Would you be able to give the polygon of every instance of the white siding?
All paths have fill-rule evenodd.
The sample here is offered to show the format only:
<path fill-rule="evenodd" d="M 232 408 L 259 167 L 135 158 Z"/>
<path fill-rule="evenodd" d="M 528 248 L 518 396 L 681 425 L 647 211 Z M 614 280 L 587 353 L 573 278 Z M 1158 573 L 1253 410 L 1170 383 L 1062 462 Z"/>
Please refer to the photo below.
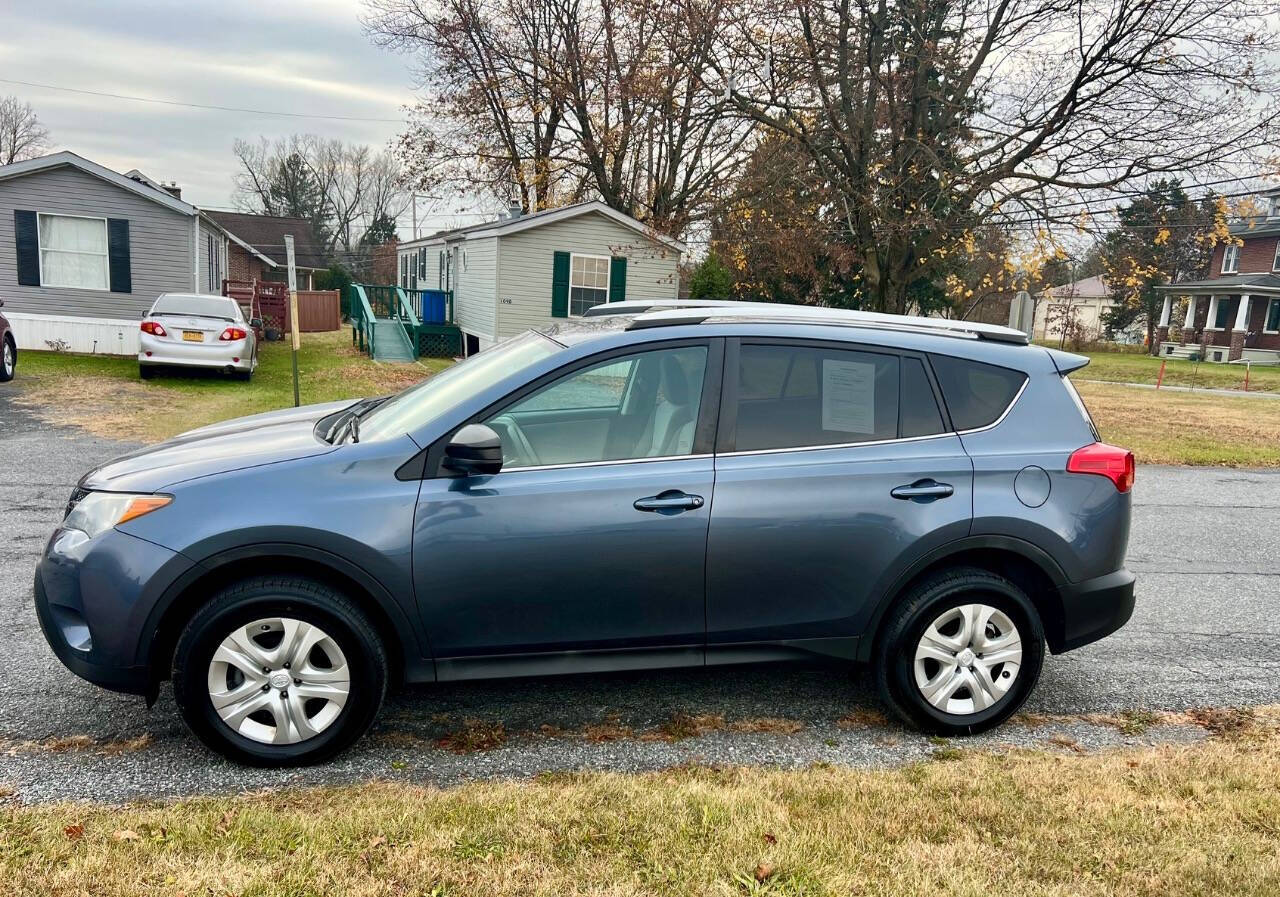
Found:
<path fill-rule="evenodd" d="M 7 304 L 4 310 L 9 321 L 19 350 L 54 350 L 60 342 L 65 344 L 62 350 L 79 353 L 135 356 L 140 349 L 138 320 L 112 319 L 94 319 L 52 315 L 17 313 L 10 312 Z"/>
<path fill-rule="evenodd" d="M 490 237 L 476 240 L 464 240 L 454 244 L 452 266 L 455 322 L 465 331 L 481 338 L 486 342 L 504 338 L 496 332 L 497 274 L 499 259 L 499 237 Z M 505 244 L 502 250 L 505 255 Z"/>
<path fill-rule="evenodd" d="M 225 239 L 220 232 L 201 221 L 198 247 L 199 257 L 199 282 L 197 286 L 198 292 L 220 294 L 222 286 L 221 282 L 226 276 L 226 260 Z"/>
<path fill-rule="evenodd" d="M 600 214 L 593 213 L 536 227 L 501 238 L 500 261 L 497 296 L 497 339 L 503 339 L 530 328 L 548 325 L 555 320 L 551 316 L 553 254 L 557 251 L 604 256 L 623 256 L 627 258 L 626 299 L 677 299 L 679 254 L 672 249 Z"/>
<path fill-rule="evenodd" d="M 79 170 L 65 167 L 0 180 L 0 294 L 5 298 L 5 312 L 113 319 L 140 319 L 161 292 L 190 291 L 193 286 L 193 219 Z M 67 288 L 18 286 L 14 210 L 129 219 L 132 291 L 127 293 Z"/>

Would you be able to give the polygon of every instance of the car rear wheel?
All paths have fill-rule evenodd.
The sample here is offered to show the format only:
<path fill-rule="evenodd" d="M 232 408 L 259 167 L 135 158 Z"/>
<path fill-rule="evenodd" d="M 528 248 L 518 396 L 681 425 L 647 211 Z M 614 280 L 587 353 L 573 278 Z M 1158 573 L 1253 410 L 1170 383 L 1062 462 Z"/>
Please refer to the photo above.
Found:
<path fill-rule="evenodd" d="M 187 726 L 210 748 L 238 762 L 262 766 L 287 766 L 317 763 L 335 755 L 360 737 L 371 726 L 386 691 L 388 674 L 385 647 L 367 618 L 346 596 L 315 581 L 292 577 L 261 577 L 242 582 L 222 591 L 196 613 L 179 639 L 172 670 L 175 695 Z"/>
<path fill-rule="evenodd" d="M 7 382 L 12 380 L 15 374 L 16 366 L 16 346 L 12 337 L 7 335 L 0 343 L 0 382 Z"/>
<path fill-rule="evenodd" d="M 903 720 L 927 732 L 946 735 L 976 734 L 1000 724 L 1022 705 L 1038 679 L 1044 656 L 1044 632 L 1036 609 L 1025 593 L 1010 581 L 980 568 L 956 568 L 933 575 L 913 587 L 891 613 L 876 647 L 875 678 L 882 698 Z"/>

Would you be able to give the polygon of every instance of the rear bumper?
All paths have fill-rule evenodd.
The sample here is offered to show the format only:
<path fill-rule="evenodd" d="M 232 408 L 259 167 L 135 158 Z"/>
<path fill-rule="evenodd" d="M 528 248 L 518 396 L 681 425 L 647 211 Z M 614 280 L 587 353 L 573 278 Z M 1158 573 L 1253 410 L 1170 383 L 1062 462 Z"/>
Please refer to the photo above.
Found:
<path fill-rule="evenodd" d="M 254 368 L 253 349 L 248 339 L 229 342 L 184 343 L 157 339 L 143 333 L 140 339 L 139 364 L 193 367 L 224 370 L 230 369 L 242 372 L 250 371 Z"/>
<path fill-rule="evenodd" d="M 1100 639 L 1120 629 L 1131 618 L 1135 605 L 1135 575 L 1124 568 L 1109 574 L 1079 583 L 1068 584 L 1060 589 L 1063 612 L 1063 634 L 1055 653 L 1072 650 Z"/>

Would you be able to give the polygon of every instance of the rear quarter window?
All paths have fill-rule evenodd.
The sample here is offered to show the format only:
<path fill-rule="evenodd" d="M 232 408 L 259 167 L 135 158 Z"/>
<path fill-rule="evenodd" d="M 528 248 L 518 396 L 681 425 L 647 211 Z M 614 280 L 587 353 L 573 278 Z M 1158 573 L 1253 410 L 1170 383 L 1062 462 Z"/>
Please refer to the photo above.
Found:
<path fill-rule="evenodd" d="M 1026 380 L 1026 376 L 1023 372 L 975 361 L 942 355 L 932 355 L 931 361 L 955 429 L 963 431 L 987 426 L 995 422 L 1006 410 Z"/>

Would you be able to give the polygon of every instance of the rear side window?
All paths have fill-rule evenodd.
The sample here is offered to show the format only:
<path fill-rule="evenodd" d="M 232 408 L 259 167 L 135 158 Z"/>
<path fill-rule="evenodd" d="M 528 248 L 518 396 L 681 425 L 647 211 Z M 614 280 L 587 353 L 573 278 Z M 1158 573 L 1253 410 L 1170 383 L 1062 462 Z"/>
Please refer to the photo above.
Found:
<path fill-rule="evenodd" d="M 743 344 L 739 354 L 736 451 L 766 450 L 842 444 L 897 438 L 899 423 L 900 364 L 898 356 L 815 347 Z"/>
<path fill-rule="evenodd" d="M 1026 380 L 1026 375 L 1022 372 L 984 363 L 942 355 L 933 355 L 931 361 L 954 426 L 958 430 L 976 429 L 993 423 L 1002 415 Z"/>
<path fill-rule="evenodd" d="M 901 363 L 900 436 L 904 438 L 934 435 L 944 432 L 943 422 L 936 398 L 922 363 L 918 358 L 904 357 Z"/>

